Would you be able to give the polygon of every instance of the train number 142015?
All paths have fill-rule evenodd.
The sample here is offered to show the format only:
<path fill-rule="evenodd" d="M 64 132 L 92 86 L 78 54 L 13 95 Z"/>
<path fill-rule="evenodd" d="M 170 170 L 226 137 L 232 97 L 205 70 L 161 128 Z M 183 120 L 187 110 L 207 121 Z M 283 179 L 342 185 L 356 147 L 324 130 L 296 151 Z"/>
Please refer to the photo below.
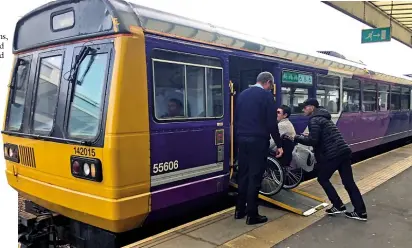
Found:
<path fill-rule="evenodd" d="M 161 173 L 164 172 L 177 170 L 179 165 L 178 164 L 178 160 L 173 161 L 161 163 L 157 163 L 153 165 L 153 174 Z"/>
<path fill-rule="evenodd" d="M 74 147 L 74 151 L 76 155 L 87 156 L 95 157 L 96 155 L 95 150 L 94 148 L 86 147 Z"/>

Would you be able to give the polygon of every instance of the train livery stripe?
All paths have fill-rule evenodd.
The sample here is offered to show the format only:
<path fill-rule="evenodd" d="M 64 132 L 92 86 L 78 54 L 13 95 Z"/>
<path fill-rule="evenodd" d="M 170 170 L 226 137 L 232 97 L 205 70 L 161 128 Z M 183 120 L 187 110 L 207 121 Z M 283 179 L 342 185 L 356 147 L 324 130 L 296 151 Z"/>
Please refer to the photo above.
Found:
<path fill-rule="evenodd" d="M 221 171 L 224 169 L 223 162 L 220 162 L 216 163 L 199 166 L 192 168 L 176 171 L 163 174 L 154 176 L 151 176 L 151 186 L 157 186 L 182 180 L 191 178 L 208 174 Z"/>

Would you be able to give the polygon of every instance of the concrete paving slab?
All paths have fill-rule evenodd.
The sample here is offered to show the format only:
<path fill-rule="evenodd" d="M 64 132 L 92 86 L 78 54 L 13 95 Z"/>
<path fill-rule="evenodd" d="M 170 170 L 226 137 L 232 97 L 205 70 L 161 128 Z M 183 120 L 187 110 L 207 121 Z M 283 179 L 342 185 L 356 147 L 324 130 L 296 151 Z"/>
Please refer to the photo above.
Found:
<path fill-rule="evenodd" d="M 334 247 L 338 248 L 369 247 L 381 248 L 385 247 L 410 247 L 412 243 L 412 235 L 410 235 L 412 228 L 412 199 L 410 190 L 412 187 L 412 167 L 402 173 L 379 186 L 365 195 L 364 197 L 368 210 L 369 220 L 364 222 L 348 219 L 343 216 L 331 217 L 326 217 L 300 232 L 299 232 L 273 247 L 278 248 L 296 248 L 301 247 L 312 248 L 325 248 Z"/>
<path fill-rule="evenodd" d="M 209 225 L 196 230 L 186 234 L 192 237 L 204 240 L 215 243 L 221 245 L 231 240 L 264 224 L 250 226 L 245 224 L 246 218 L 239 220 L 235 220 L 233 216 L 231 216 L 219 221 L 212 224 L 214 225 Z M 259 209 L 260 214 L 267 216 L 270 221 L 277 219 L 287 213 L 287 212 L 275 209 L 270 207 L 260 206 Z"/>

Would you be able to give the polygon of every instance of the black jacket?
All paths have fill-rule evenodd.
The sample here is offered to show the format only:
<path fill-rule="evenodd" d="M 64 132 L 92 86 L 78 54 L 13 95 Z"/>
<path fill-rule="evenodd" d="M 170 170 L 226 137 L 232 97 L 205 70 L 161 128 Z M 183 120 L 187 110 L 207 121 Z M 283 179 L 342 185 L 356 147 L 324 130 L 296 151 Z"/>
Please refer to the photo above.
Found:
<path fill-rule="evenodd" d="M 336 125 L 332 122 L 330 113 L 325 109 L 319 106 L 313 113 L 309 120 L 308 128 L 309 128 L 309 136 L 299 135 L 295 137 L 295 142 L 305 145 L 310 146 L 314 148 L 315 157 L 318 163 L 322 163 L 333 159 L 338 157 L 351 155 L 351 150 L 347 143 L 346 143 Z"/>

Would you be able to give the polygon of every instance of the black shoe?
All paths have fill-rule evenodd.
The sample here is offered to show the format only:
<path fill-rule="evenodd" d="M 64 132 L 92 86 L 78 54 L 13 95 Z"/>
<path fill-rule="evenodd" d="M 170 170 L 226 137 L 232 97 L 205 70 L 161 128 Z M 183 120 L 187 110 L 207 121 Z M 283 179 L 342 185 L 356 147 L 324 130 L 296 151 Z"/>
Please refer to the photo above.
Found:
<path fill-rule="evenodd" d="M 234 218 L 237 219 L 243 219 L 246 215 L 246 211 L 240 211 L 236 210 L 235 213 Z"/>
<path fill-rule="evenodd" d="M 338 208 L 334 206 L 333 206 L 325 211 L 328 215 L 333 215 L 343 213 L 347 212 L 346 211 L 346 206 L 343 205 L 339 208 Z"/>
<path fill-rule="evenodd" d="M 364 213 L 351 212 L 347 212 L 345 213 L 346 217 L 353 219 L 359 220 L 362 221 L 367 221 L 367 214 L 366 212 Z"/>
<path fill-rule="evenodd" d="M 248 216 L 246 220 L 246 224 L 248 225 L 252 225 L 264 223 L 268 221 L 268 218 L 265 216 L 258 215 L 254 216 Z"/>

